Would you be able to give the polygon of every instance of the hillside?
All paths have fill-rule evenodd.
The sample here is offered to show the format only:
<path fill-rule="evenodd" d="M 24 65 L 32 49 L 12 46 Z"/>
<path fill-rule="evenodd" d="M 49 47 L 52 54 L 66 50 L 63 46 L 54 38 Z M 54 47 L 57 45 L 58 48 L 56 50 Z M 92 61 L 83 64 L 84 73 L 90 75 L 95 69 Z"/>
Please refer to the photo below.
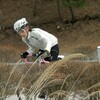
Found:
<path fill-rule="evenodd" d="M 85 43 L 86 44 L 87 44 L 86 46 L 88 49 L 88 45 L 94 51 L 99 44 L 100 26 L 100 17 L 95 17 L 95 18 L 92 16 L 98 16 L 100 13 L 100 8 L 99 4 L 100 4 L 99 0 L 93 1 L 95 0 L 87 0 L 87 4 L 86 6 L 82 8 L 78 8 L 74 10 L 75 16 L 78 19 L 82 18 L 81 19 L 72 25 L 71 23 L 67 23 L 65 22 L 71 19 L 71 15 L 68 9 L 65 9 L 63 6 L 61 9 L 61 15 L 63 19 L 64 23 L 61 22 L 58 15 L 57 9 L 56 2 L 52 0 L 53 1 L 47 0 L 37 0 L 36 7 L 36 16 L 34 16 L 34 4 L 35 0 L 31 1 L 24 0 L 18 1 L 20 0 L 7 0 L 5 1 L 1 0 L 0 3 L 0 28 L 1 26 L 0 35 L 1 39 L 0 37 L 1 42 L 0 43 L 8 44 L 8 42 L 10 46 L 15 44 L 15 42 L 17 47 L 21 43 L 22 44 L 20 37 L 14 32 L 13 27 L 14 22 L 20 18 L 25 17 L 33 26 L 34 27 L 38 27 L 43 29 L 57 36 L 58 37 L 61 50 L 62 53 L 67 51 L 68 52 L 73 51 L 74 47 L 77 49 L 80 48 L 78 49 L 84 48 Z M 92 19 L 91 19 L 85 16 L 89 16 L 94 18 Z M 62 46 L 63 42 L 64 44 L 62 48 Z M 80 46 L 82 46 L 83 44 L 83 47 Z M 18 43 L 18 45 L 16 44 Z M 16 39 L 16 42 L 15 41 Z M 62 51 L 63 50 L 65 51 Z"/>
<path fill-rule="evenodd" d="M 59 90 L 63 90 L 62 93 L 63 96 L 68 95 L 64 92 L 66 91 L 69 93 L 74 91 L 76 93 L 75 91 L 80 90 L 84 90 L 88 91 L 89 94 L 93 93 L 94 100 L 99 100 L 100 98 L 100 63 L 96 62 L 81 62 L 80 59 L 81 59 L 80 54 L 81 52 L 82 59 L 84 59 L 83 55 L 85 55 L 85 60 L 97 60 L 97 48 L 100 44 L 100 1 L 98 0 L 86 0 L 87 4 L 85 7 L 79 8 L 74 9 L 75 17 L 78 20 L 74 23 L 71 22 L 71 15 L 69 9 L 61 6 L 61 16 L 63 19 L 63 23 L 59 18 L 59 16 L 57 10 L 57 5 L 55 1 L 56 0 L 5 0 L 0 0 L 0 98 L 4 92 L 5 95 L 16 93 L 17 87 L 20 90 L 25 88 L 24 93 L 28 93 L 27 92 L 33 84 L 33 90 L 41 92 L 40 90 L 43 88 L 45 92 L 49 95 L 53 96 L 57 96 L 61 95 L 61 91 L 56 91 Z M 38 27 L 43 29 L 55 35 L 58 39 L 59 40 L 60 54 L 64 54 L 66 57 L 62 62 L 52 63 L 47 65 L 43 65 L 39 66 L 40 65 L 33 66 L 31 71 L 28 74 L 23 81 L 20 81 L 23 77 L 30 67 L 30 65 L 24 65 L 19 66 L 15 64 L 14 66 L 7 64 L 8 63 L 16 63 L 20 62 L 20 54 L 27 49 L 27 47 L 22 41 L 20 36 L 14 32 L 13 27 L 14 22 L 23 17 L 25 17 L 33 27 Z M 34 2 L 36 1 L 36 15 L 34 15 Z M 74 56 L 79 58 L 74 59 Z M 9 82 L 9 84 L 7 84 L 7 79 Z M 4 90 L 6 86 L 6 90 L 5 92 Z M 72 55 L 75 54 L 77 55 Z M 73 91 L 70 90 L 72 89 Z M 61 100 L 63 99 L 58 99 Z"/>

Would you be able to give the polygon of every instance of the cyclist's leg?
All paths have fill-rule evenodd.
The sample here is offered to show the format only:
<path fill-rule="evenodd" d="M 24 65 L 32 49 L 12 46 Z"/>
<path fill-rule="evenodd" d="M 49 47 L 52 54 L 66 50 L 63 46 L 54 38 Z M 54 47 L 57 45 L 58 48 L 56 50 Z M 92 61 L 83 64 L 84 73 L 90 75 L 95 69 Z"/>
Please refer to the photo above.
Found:
<path fill-rule="evenodd" d="M 57 43 L 56 45 L 55 45 L 52 47 L 50 52 L 51 56 L 49 57 L 44 58 L 44 60 L 49 61 L 49 62 L 58 60 L 59 51 L 59 47 Z"/>
<path fill-rule="evenodd" d="M 51 48 L 51 61 L 55 61 L 58 60 L 59 50 L 59 48 L 58 44 L 54 46 Z"/>

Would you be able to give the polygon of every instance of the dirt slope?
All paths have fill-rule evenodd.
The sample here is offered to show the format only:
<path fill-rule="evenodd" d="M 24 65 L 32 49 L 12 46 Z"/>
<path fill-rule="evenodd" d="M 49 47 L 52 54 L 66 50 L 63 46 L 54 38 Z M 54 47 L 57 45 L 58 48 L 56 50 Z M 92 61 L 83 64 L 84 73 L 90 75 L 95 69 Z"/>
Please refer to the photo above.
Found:
<path fill-rule="evenodd" d="M 88 54 L 96 52 L 97 47 L 100 43 L 100 38 L 99 40 L 100 34 L 100 18 L 96 19 L 84 20 L 78 21 L 72 25 L 71 23 L 61 23 L 58 16 L 56 2 L 48 0 L 37 0 L 36 16 L 33 16 L 34 12 L 34 0 L 33 1 L 21 0 L 7 0 L 5 1 L 1 0 L 0 3 L 0 27 L 6 28 L 4 29 L 6 30 L 0 30 L 0 40 L 1 48 L 3 49 L 4 45 L 12 51 L 14 50 L 10 48 L 15 48 L 15 50 L 17 49 L 16 55 L 23 51 L 27 48 L 23 43 L 21 40 L 21 39 L 13 30 L 13 26 L 14 22 L 20 18 L 25 17 L 26 17 L 29 22 L 30 23 L 34 26 L 32 27 L 39 27 L 53 34 L 58 37 L 59 41 L 60 50 L 61 54 L 65 54 L 66 55 L 72 53 L 79 52 L 83 53 Z M 87 4 L 85 7 L 77 9 L 74 9 L 74 12 L 76 16 L 76 18 L 81 18 L 88 14 L 90 16 L 92 16 L 96 14 L 99 14 L 99 7 L 100 9 L 99 2 L 100 4 L 99 0 L 95 1 L 87 0 Z M 68 20 L 71 18 L 69 10 L 62 7 L 61 10 L 61 14 L 64 21 L 67 20 Z M 7 28 L 5 27 L 10 27 L 10 29 L 5 29 Z"/>

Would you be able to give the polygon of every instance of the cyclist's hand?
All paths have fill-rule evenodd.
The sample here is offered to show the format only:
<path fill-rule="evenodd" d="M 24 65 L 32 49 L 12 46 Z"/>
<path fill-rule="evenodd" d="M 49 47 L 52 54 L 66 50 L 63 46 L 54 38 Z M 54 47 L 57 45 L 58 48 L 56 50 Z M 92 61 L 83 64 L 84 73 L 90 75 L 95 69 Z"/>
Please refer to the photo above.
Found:
<path fill-rule="evenodd" d="M 43 51 L 39 51 L 39 53 L 37 53 L 33 54 L 33 56 L 38 58 L 39 57 L 44 57 L 42 58 L 47 57 L 51 54 L 46 50 L 41 50 Z"/>
<path fill-rule="evenodd" d="M 44 58 L 47 57 L 51 56 L 50 55 L 50 53 L 46 50 L 45 49 L 44 54 L 43 52 L 40 56 Z"/>
<path fill-rule="evenodd" d="M 38 58 L 39 57 L 39 53 L 38 53 L 31 54 L 35 57 Z"/>
<path fill-rule="evenodd" d="M 21 58 L 25 58 L 30 54 L 27 52 L 25 52 L 21 54 Z"/>

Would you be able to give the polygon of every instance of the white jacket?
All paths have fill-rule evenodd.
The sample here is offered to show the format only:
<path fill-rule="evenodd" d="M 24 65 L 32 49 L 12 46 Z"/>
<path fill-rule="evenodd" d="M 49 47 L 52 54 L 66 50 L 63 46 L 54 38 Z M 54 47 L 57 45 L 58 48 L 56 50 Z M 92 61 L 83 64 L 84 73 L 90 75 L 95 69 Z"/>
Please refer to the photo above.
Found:
<path fill-rule="evenodd" d="M 28 45 L 29 49 L 27 51 L 28 53 L 32 53 L 35 51 L 35 47 L 36 48 L 49 51 L 49 53 L 51 49 L 54 45 L 58 44 L 58 39 L 53 35 L 41 29 L 37 28 L 33 28 L 31 32 L 28 33 L 28 37 L 26 38 L 22 37 L 22 40 Z"/>

